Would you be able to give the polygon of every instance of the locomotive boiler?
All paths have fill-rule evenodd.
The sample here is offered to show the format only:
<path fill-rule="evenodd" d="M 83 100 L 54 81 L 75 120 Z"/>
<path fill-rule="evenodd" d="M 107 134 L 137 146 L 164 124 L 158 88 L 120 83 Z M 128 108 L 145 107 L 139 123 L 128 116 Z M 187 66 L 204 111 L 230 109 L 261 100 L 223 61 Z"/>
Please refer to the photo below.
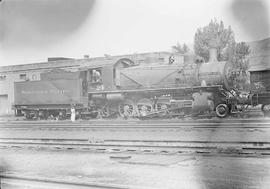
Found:
<path fill-rule="evenodd" d="M 179 65 L 175 64 L 169 65 L 159 65 L 135 66 L 120 70 L 120 77 L 118 82 L 118 86 L 122 89 L 141 89 L 178 87 L 189 87 L 208 86 L 219 85 L 229 90 L 233 86 L 236 78 L 232 75 L 234 71 L 228 62 L 211 61 L 207 63 L 195 63 L 184 65 Z"/>

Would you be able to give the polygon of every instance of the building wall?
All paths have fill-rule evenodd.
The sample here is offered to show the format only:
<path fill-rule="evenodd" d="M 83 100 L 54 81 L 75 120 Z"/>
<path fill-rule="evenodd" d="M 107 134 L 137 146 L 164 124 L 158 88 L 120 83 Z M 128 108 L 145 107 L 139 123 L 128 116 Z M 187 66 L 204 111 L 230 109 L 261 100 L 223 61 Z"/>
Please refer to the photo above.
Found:
<path fill-rule="evenodd" d="M 14 103 L 14 82 L 24 81 L 28 80 L 31 81 L 36 80 L 40 80 L 40 75 L 41 73 L 49 71 L 49 70 L 62 68 L 67 69 L 72 69 L 84 63 L 84 61 L 82 60 L 71 60 L 67 59 L 69 60 L 64 60 L 47 62 L 28 64 L 9 66 L 0 67 L 0 115 L 14 115 L 14 109 L 13 111 L 12 106 Z"/>
<path fill-rule="evenodd" d="M 145 53 L 124 55 L 114 56 L 109 56 L 93 58 L 79 59 L 72 59 L 60 60 L 38 63 L 20 65 L 0 67 L 0 115 L 10 115 L 15 113 L 12 109 L 12 106 L 14 102 L 14 82 L 29 80 L 40 80 L 40 73 L 46 72 L 53 69 L 60 69 L 73 70 L 79 67 L 98 65 L 102 65 L 103 66 L 111 64 L 116 63 L 116 61 L 122 58 L 127 58 L 131 60 L 136 64 L 168 64 L 170 58 L 172 54 L 168 52 L 153 52 L 149 53 Z M 174 54 L 173 57 L 174 61 L 173 64 L 177 64 L 181 65 L 184 61 L 183 55 L 179 54 Z"/>
<path fill-rule="evenodd" d="M 250 72 L 250 78 L 252 90 L 256 92 L 270 91 L 270 70 L 265 70 L 261 71 L 254 71 Z"/>
<path fill-rule="evenodd" d="M 0 73 L 1 78 L 5 77 L 5 79 L 1 79 L 0 82 L 0 96 L 1 100 L 0 107 L 0 115 L 9 115 L 14 114 L 12 107 L 14 100 L 14 82 L 16 82 L 28 80 L 32 81 L 33 80 L 39 80 L 41 71 L 36 70 L 36 71 L 21 72 L 17 72 L 13 73 L 13 72 L 4 73 Z"/>

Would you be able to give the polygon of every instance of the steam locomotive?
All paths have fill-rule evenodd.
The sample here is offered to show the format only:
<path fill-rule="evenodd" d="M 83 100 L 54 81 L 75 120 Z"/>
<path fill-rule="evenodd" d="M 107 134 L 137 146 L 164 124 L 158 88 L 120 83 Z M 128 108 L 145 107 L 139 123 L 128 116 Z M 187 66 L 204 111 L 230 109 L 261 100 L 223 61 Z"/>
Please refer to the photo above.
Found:
<path fill-rule="evenodd" d="M 14 107 L 17 115 L 22 114 L 31 119 L 47 119 L 51 117 L 59 119 L 67 119 L 70 115 L 70 111 L 71 107 L 75 108 L 78 117 L 88 119 L 88 118 L 121 116 L 125 118 L 136 117 L 178 117 L 195 114 L 203 112 L 215 112 L 218 117 L 226 117 L 228 114 L 239 111 L 239 107 L 245 105 L 252 105 L 263 104 L 263 106 L 270 104 L 270 97 L 269 90 L 263 93 L 241 94 L 237 93 L 235 86 L 246 79 L 241 79 L 241 73 L 234 69 L 229 62 L 219 62 L 216 58 L 216 49 L 211 49 L 209 62 L 196 61 L 190 64 L 178 64 L 171 55 L 166 64 L 155 64 L 139 65 L 128 59 L 124 58 L 119 60 L 113 64 L 95 65 L 80 68 L 73 72 L 61 70 L 56 70 L 46 73 L 42 73 L 40 81 L 31 81 L 17 82 L 14 84 L 15 98 L 15 103 Z"/>

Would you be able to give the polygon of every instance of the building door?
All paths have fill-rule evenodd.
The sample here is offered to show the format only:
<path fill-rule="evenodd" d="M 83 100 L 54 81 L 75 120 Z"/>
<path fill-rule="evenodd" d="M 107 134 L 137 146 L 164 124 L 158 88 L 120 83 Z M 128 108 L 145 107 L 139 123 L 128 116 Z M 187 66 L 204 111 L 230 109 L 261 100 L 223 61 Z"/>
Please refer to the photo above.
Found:
<path fill-rule="evenodd" d="M 8 114 L 8 111 L 10 107 L 9 106 L 8 99 L 8 95 L 0 95 L 0 115 L 3 115 Z"/>

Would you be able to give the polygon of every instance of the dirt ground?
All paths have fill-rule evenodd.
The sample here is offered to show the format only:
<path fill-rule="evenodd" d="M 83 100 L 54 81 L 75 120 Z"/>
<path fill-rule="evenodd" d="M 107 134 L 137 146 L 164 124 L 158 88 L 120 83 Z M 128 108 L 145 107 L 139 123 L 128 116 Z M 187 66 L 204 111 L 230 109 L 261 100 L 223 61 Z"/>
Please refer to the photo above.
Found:
<path fill-rule="evenodd" d="M 235 189 L 252 189 L 256 188 L 261 189 L 268 189 L 270 184 L 270 159 L 258 158 L 220 157 L 215 157 L 168 155 L 153 155 L 147 154 L 143 155 L 135 154 L 131 154 L 129 159 L 122 159 L 122 155 L 117 153 L 113 154 L 82 152 L 69 151 L 65 152 L 61 151 L 46 151 L 24 150 L 8 150 L 0 149 L 0 158 L 1 168 L 3 172 L 11 174 L 17 174 L 27 176 L 37 176 L 41 177 L 67 179 L 70 181 L 79 181 L 114 184 L 149 187 L 159 189 L 179 189 L 183 188 L 196 189 L 208 188 L 213 189 Z"/>

